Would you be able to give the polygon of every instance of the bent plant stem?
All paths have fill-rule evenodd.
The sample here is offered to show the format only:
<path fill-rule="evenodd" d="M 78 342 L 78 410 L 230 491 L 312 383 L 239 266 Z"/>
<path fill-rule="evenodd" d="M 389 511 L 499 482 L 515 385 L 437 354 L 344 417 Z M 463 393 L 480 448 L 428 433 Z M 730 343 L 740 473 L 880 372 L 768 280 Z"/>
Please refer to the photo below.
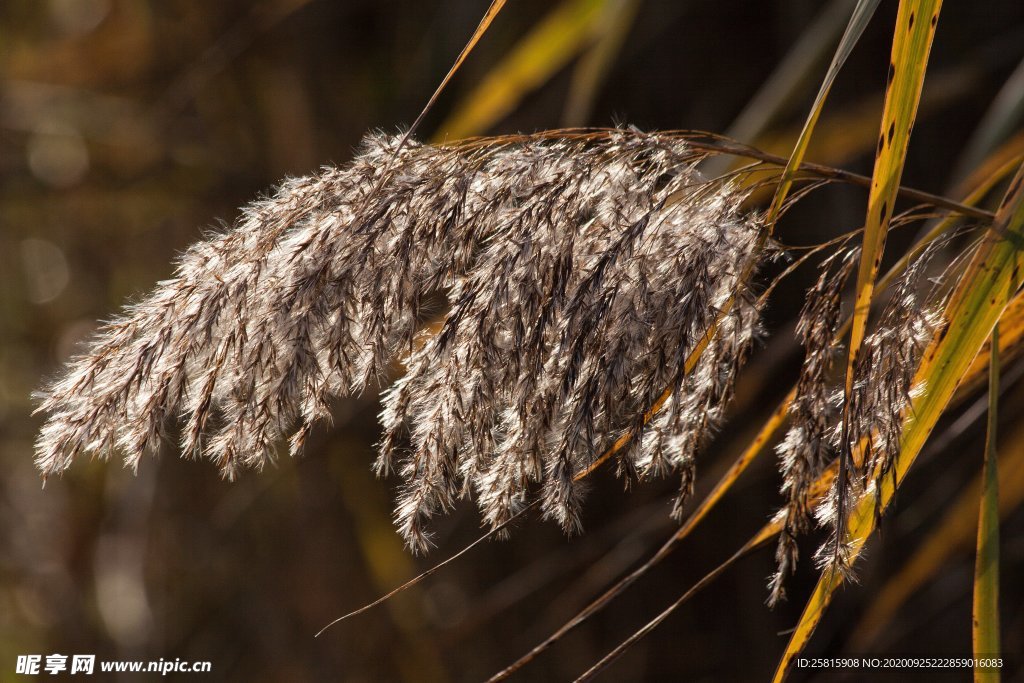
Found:
<path fill-rule="evenodd" d="M 687 141 L 696 150 L 728 154 L 760 161 L 782 167 L 787 163 L 786 158 L 765 152 L 754 147 L 711 134 L 700 134 L 710 142 L 693 139 Z M 900 185 L 897 189 L 899 196 L 912 201 L 923 203 L 950 210 L 963 215 L 981 219 L 993 219 L 993 213 L 964 203 L 958 202 L 943 196 Z M 803 162 L 797 167 L 798 171 L 815 177 L 842 182 L 863 187 L 870 187 L 871 178 L 863 175 L 826 165 L 810 162 Z"/>
<path fill-rule="evenodd" d="M 690 130 L 668 130 L 659 132 L 663 136 L 684 138 L 694 150 L 711 154 L 725 154 L 763 162 L 782 168 L 786 166 L 788 160 L 784 157 L 769 153 L 755 147 L 710 132 Z M 531 139 L 599 139 L 612 134 L 622 135 L 629 132 L 621 129 L 588 127 L 554 129 L 528 134 L 516 134 L 487 137 L 473 137 L 455 141 L 437 143 L 441 147 L 460 147 L 477 148 L 496 143 L 509 143 L 522 142 Z M 948 197 L 901 185 L 897 189 L 898 196 L 908 200 L 949 210 L 962 215 L 983 220 L 993 220 L 993 212 L 952 200 Z M 866 188 L 870 187 L 872 178 L 832 166 L 811 162 L 801 162 L 796 170 L 814 177 L 841 182 Z"/>
<path fill-rule="evenodd" d="M 884 511 L 891 501 L 897 485 L 902 481 L 949 402 L 1011 299 L 1024 282 L 1024 165 L 1014 178 L 998 212 L 990 233 L 975 255 L 947 305 L 944 315 L 948 327 L 933 337 L 915 377 L 914 385 L 923 387 L 923 391 L 906 409 L 900 451 L 893 465 L 893 476 L 881 479 L 880 488 L 871 488 L 856 504 L 847 522 L 843 541 L 849 549 L 851 562 L 856 559 L 875 526 L 878 511 Z M 797 654 L 805 647 L 842 580 L 839 573 L 825 570 L 803 612 L 776 670 L 774 681 L 783 681 Z"/>
<path fill-rule="evenodd" d="M 780 533 L 784 524 L 783 518 L 777 517 L 764 525 L 750 540 L 723 563 L 714 569 L 653 620 L 621 644 L 576 681 L 588 681 L 666 619 L 669 615 L 698 592 L 719 576 L 735 562 L 772 539 Z M 812 502 L 820 501 L 829 490 L 835 478 L 839 463 L 835 459 L 819 476 L 810 489 L 809 494 Z M 487 682 L 502 680 L 508 676 L 503 672 Z M 510 675 L 515 670 L 507 670 Z"/>

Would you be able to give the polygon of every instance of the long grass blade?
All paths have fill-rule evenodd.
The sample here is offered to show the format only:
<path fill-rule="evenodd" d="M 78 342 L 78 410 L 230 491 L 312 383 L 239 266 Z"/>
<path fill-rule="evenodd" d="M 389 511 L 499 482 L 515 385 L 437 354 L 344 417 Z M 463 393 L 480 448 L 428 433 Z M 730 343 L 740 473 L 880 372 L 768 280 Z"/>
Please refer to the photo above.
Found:
<path fill-rule="evenodd" d="M 986 240 L 978 250 L 953 293 L 944 313 L 947 326 L 934 337 L 915 376 L 915 385 L 924 388 L 912 402 L 906 414 L 900 452 L 893 466 L 893 477 L 883 478 L 879 488 L 869 490 L 856 505 L 847 523 L 845 539 L 852 561 L 856 558 L 874 527 L 878 511 L 887 507 L 899 482 L 904 478 L 944 410 L 1011 299 L 1024 282 L 1024 167 L 1021 167 L 1013 179 Z M 776 670 L 775 682 L 784 679 L 796 655 L 801 652 L 813 633 L 842 578 L 839 572 L 824 571 L 807 603 Z"/>
<path fill-rule="evenodd" d="M 794 178 L 805 156 L 815 126 L 819 118 L 825 102 L 837 75 L 865 29 L 879 3 L 879 0 L 859 0 L 852 14 L 844 34 L 841 39 L 829 68 L 817 94 L 808 117 L 786 165 L 767 215 L 766 223 L 770 232 L 783 207 Z"/>
<path fill-rule="evenodd" d="M 1000 656 L 999 590 L 999 498 L 998 461 L 996 452 L 1000 363 L 998 350 L 999 346 L 999 324 L 992 329 L 991 342 L 987 430 L 982 475 L 982 491 L 978 517 L 977 548 L 974 574 L 972 636 L 974 656 L 979 659 Z M 976 668 L 974 676 L 975 683 L 986 683 L 999 681 L 999 671 Z"/>
<path fill-rule="evenodd" d="M 836 526 L 835 562 L 840 564 L 840 544 L 846 509 L 846 479 L 852 456 L 847 436 L 851 419 L 850 404 L 858 358 L 865 335 L 868 316 L 887 235 L 922 89 L 942 0 L 902 0 L 899 6 L 896 22 L 887 88 L 864 229 L 863 243 L 857 277 L 852 325 L 850 334 L 842 421 Z"/>
<path fill-rule="evenodd" d="M 371 197 L 380 191 L 388 176 L 392 165 L 412 137 L 418 130 L 423 120 L 435 104 L 440 95 L 447 86 L 456 72 L 460 69 L 465 60 L 489 28 L 494 19 L 504 6 L 507 0 L 492 0 L 474 32 L 446 74 L 412 124 L 401 138 L 393 154 L 375 187 L 366 197 Z M 366 201 L 359 210 L 361 214 L 366 208 Z"/>
<path fill-rule="evenodd" d="M 884 96 L 884 88 L 873 92 L 866 92 L 856 100 L 835 111 L 824 111 L 816 127 L 814 135 L 806 154 L 822 163 L 843 166 L 875 150 L 879 132 L 879 122 Z M 964 102 L 977 95 L 978 78 L 974 75 L 979 69 L 973 66 L 959 65 L 941 69 L 932 69 L 928 76 L 929 86 L 923 91 L 918 110 L 918 120 L 923 120 Z M 770 130 L 756 139 L 758 145 L 765 150 L 777 153 L 790 150 L 800 131 L 799 125 Z"/>
<path fill-rule="evenodd" d="M 512 110 L 524 96 L 545 82 L 591 42 L 602 13 L 605 0 L 565 0 L 535 26 L 520 42 L 454 110 L 438 128 L 435 137 L 440 140 L 460 138 L 483 133 Z"/>

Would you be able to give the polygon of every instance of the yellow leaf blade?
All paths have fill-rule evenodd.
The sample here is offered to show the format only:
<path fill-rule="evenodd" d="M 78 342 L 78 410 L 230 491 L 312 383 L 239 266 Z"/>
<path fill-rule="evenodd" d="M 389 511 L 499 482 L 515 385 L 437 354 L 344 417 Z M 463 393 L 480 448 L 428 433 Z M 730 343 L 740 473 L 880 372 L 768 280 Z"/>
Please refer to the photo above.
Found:
<path fill-rule="evenodd" d="M 999 383 L 999 328 L 998 323 L 992 331 L 989 382 L 988 418 L 982 479 L 982 493 L 979 507 L 976 557 L 973 590 L 973 608 L 972 631 L 973 650 L 976 658 L 998 657 L 1000 652 L 999 598 L 999 495 L 996 447 Z M 975 669 L 975 682 L 999 680 L 998 672 Z"/>
<path fill-rule="evenodd" d="M 917 112 L 938 16 L 942 0 L 905 0 L 900 3 L 896 23 L 886 95 L 864 227 L 863 245 L 856 283 L 854 309 L 850 335 L 843 416 L 844 441 L 849 421 L 849 399 L 852 389 L 857 358 L 865 336 L 867 320 L 875 287 L 875 282 L 884 251 L 885 241 L 893 211 L 912 130 Z"/>

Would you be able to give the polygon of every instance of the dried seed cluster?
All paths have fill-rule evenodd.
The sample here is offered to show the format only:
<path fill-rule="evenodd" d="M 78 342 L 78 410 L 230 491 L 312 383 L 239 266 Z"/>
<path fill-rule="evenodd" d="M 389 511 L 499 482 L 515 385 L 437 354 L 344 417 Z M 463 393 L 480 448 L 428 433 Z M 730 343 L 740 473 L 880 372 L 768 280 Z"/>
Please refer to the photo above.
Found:
<path fill-rule="evenodd" d="M 692 480 L 693 452 L 720 417 L 738 367 L 758 326 L 758 309 L 747 280 L 764 253 L 757 221 L 739 211 L 743 195 L 724 181 L 706 181 L 694 170 L 695 153 L 678 137 L 615 130 L 601 135 L 503 138 L 453 146 L 402 145 L 395 136 L 369 135 L 352 164 L 285 182 L 271 197 L 248 206 L 234 227 L 195 245 L 183 256 L 175 276 L 110 324 L 42 397 L 40 410 L 49 414 L 37 444 L 37 463 L 45 474 L 63 471 L 77 454 L 123 452 L 129 466 L 159 446 L 173 417 L 183 418 L 182 452 L 209 456 L 230 478 L 243 466 L 261 466 L 273 456 L 276 443 L 290 435 L 291 452 L 299 451 L 314 422 L 327 417 L 330 399 L 361 391 L 400 358 L 406 373 L 385 392 L 378 471 L 397 470 L 405 482 L 395 517 L 404 535 L 416 550 L 428 545 L 423 522 L 462 495 L 474 492 L 489 523 L 500 524 L 524 504 L 531 484 L 540 485 L 544 510 L 570 530 L 578 524 L 578 473 L 619 435 L 633 431 L 632 446 L 620 454 L 620 470 L 642 476 L 681 472 L 684 494 Z M 448 307 L 438 332 L 424 333 L 424 308 L 443 295 Z M 684 373 L 685 360 L 718 319 L 719 325 L 696 367 Z M 644 413 L 667 388 L 674 392 L 664 408 L 646 425 Z"/>
<path fill-rule="evenodd" d="M 819 523 L 830 529 L 832 538 L 820 547 L 816 555 L 819 566 L 842 572 L 846 578 L 853 579 L 847 548 L 840 540 L 852 505 L 883 478 L 893 474 L 892 466 L 899 452 L 902 430 L 913 394 L 924 387 L 913 387 L 913 379 L 926 346 L 941 326 L 944 301 L 942 281 L 928 284 L 925 277 L 930 261 L 948 240 L 935 241 L 911 262 L 891 287 L 889 298 L 872 333 L 866 336 L 855 366 L 853 390 L 847 400 L 832 371 L 844 288 L 857 264 L 860 249 L 842 250 L 825 261 L 818 282 L 810 290 L 796 330 L 804 343 L 805 358 L 790 411 L 791 427 L 778 446 L 787 505 L 779 512 L 785 523 L 776 554 L 778 568 L 770 583 L 770 604 L 784 597 L 784 581 L 797 562 L 796 536 L 808 530 L 813 486 L 827 464 L 844 449 L 850 456 L 848 475 L 836 478 L 813 512 Z M 843 401 L 849 400 L 849 424 L 845 439 L 839 414 Z"/>
<path fill-rule="evenodd" d="M 798 557 L 796 538 L 809 529 L 814 497 L 811 492 L 813 484 L 834 455 L 833 440 L 838 412 L 834 401 L 835 393 L 832 372 L 838 344 L 836 338 L 841 320 L 842 293 L 851 274 L 856 267 L 860 249 L 841 250 L 823 262 L 819 278 L 808 293 L 797 323 L 796 331 L 804 350 L 804 360 L 797 383 L 795 396 L 789 408 L 790 428 L 777 447 L 783 479 L 782 492 L 788 500 L 783 511 L 785 522 L 776 553 L 778 569 L 770 584 L 770 602 L 775 603 L 784 596 L 784 579 L 794 570 Z"/>

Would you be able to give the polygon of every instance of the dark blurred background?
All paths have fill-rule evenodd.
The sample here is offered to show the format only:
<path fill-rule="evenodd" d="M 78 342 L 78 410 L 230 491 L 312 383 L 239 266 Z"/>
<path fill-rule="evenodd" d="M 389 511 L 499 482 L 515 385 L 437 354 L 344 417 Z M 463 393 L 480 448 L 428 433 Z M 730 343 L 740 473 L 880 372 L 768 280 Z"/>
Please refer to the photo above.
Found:
<path fill-rule="evenodd" d="M 312 0 L 4 0 L 0 13 L 0 680 L 13 680 L 17 654 L 94 653 L 101 658 L 210 660 L 215 681 L 474 681 L 487 677 L 530 648 L 668 537 L 674 481 L 645 483 L 626 493 L 608 472 L 596 474 L 585 512 L 586 534 L 567 540 L 553 524 L 530 519 L 505 541 L 488 543 L 381 607 L 313 637 L 320 628 L 458 550 L 481 532 L 472 503 L 437 523 L 439 547 L 426 559 L 407 555 L 389 520 L 396 481 L 376 481 L 370 471 L 376 428 L 376 396 L 338 402 L 334 425 L 315 434 L 304 456 L 224 483 L 210 463 L 180 461 L 171 445 L 132 474 L 116 462 L 81 462 L 42 489 L 31 458 L 36 428 L 30 397 L 101 321 L 172 273 L 174 255 L 282 178 L 347 160 L 365 130 L 395 130 L 412 123 L 487 7 L 483 0 L 372 1 Z M 690 128 L 726 132 L 785 154 L 806 112 L 851 2 L 717 0 L 610 2 L 510 1 L 423 124 L 420 137 L 537 130 L 571 124 L 631 123 L 646 129 Z M 769 676 L 815 577 L 807 565 L 791 583 L 791 602 L 772 611 L 764 606 L 773 553 L 766 548 L 743 560 L 622 658 L 605 680 L 763 680 Z M 971 133 L 1024 55 L 1024 8 L 1019 0 L 945 4 L 905 182 L 936 193 L 954 189 Z M 690 540 L 631 591 L 524 670 L 519 680 L 570 680 L 661 610 L 755 532 L 781 503 L 770 456 L 744 478 Z M 811 646 L 815 653 L 840 654 L 870 601 L 980 464 L 982 432 L 972 423 L 948 438 L 960 456 L 923 459 L 862 567 L 862 585 L 844 589 Z M 886 1 L 837 83 L 809 158 L 869 173 L 897 3 Z M 940 575 L 927 580 L 869 646 L 870 653 L 969 653 L 971 552 L 967 546 L 949 557 Z M 790 323 L 810 274 L 781 289 L 768 323 L 788 339 L 764 344 L 739 390 L 734 420 L 701 460 L 698 494 L 707 489 L 796 378 Z M 514 91 L 506 103 L 472 121 L 463 114 L 535 26 L 561 11 L 569 18 L 551 35 L 564 37 L 583 19 L 594 24 L 539 76 L 503 82 Z M 864 192 L 842 187 L 823 193 L 792 214 L 781 235 L 788 241 L 809 244 L 861 224 Z M 1019 509 L 1004 522 L 1004 637 L 1007 654 L 1022 652 L 1022 516 Z M 811 51 L 786 69 L 794 80 L 778 104 L 754 96 L 798 43 Z"/>

